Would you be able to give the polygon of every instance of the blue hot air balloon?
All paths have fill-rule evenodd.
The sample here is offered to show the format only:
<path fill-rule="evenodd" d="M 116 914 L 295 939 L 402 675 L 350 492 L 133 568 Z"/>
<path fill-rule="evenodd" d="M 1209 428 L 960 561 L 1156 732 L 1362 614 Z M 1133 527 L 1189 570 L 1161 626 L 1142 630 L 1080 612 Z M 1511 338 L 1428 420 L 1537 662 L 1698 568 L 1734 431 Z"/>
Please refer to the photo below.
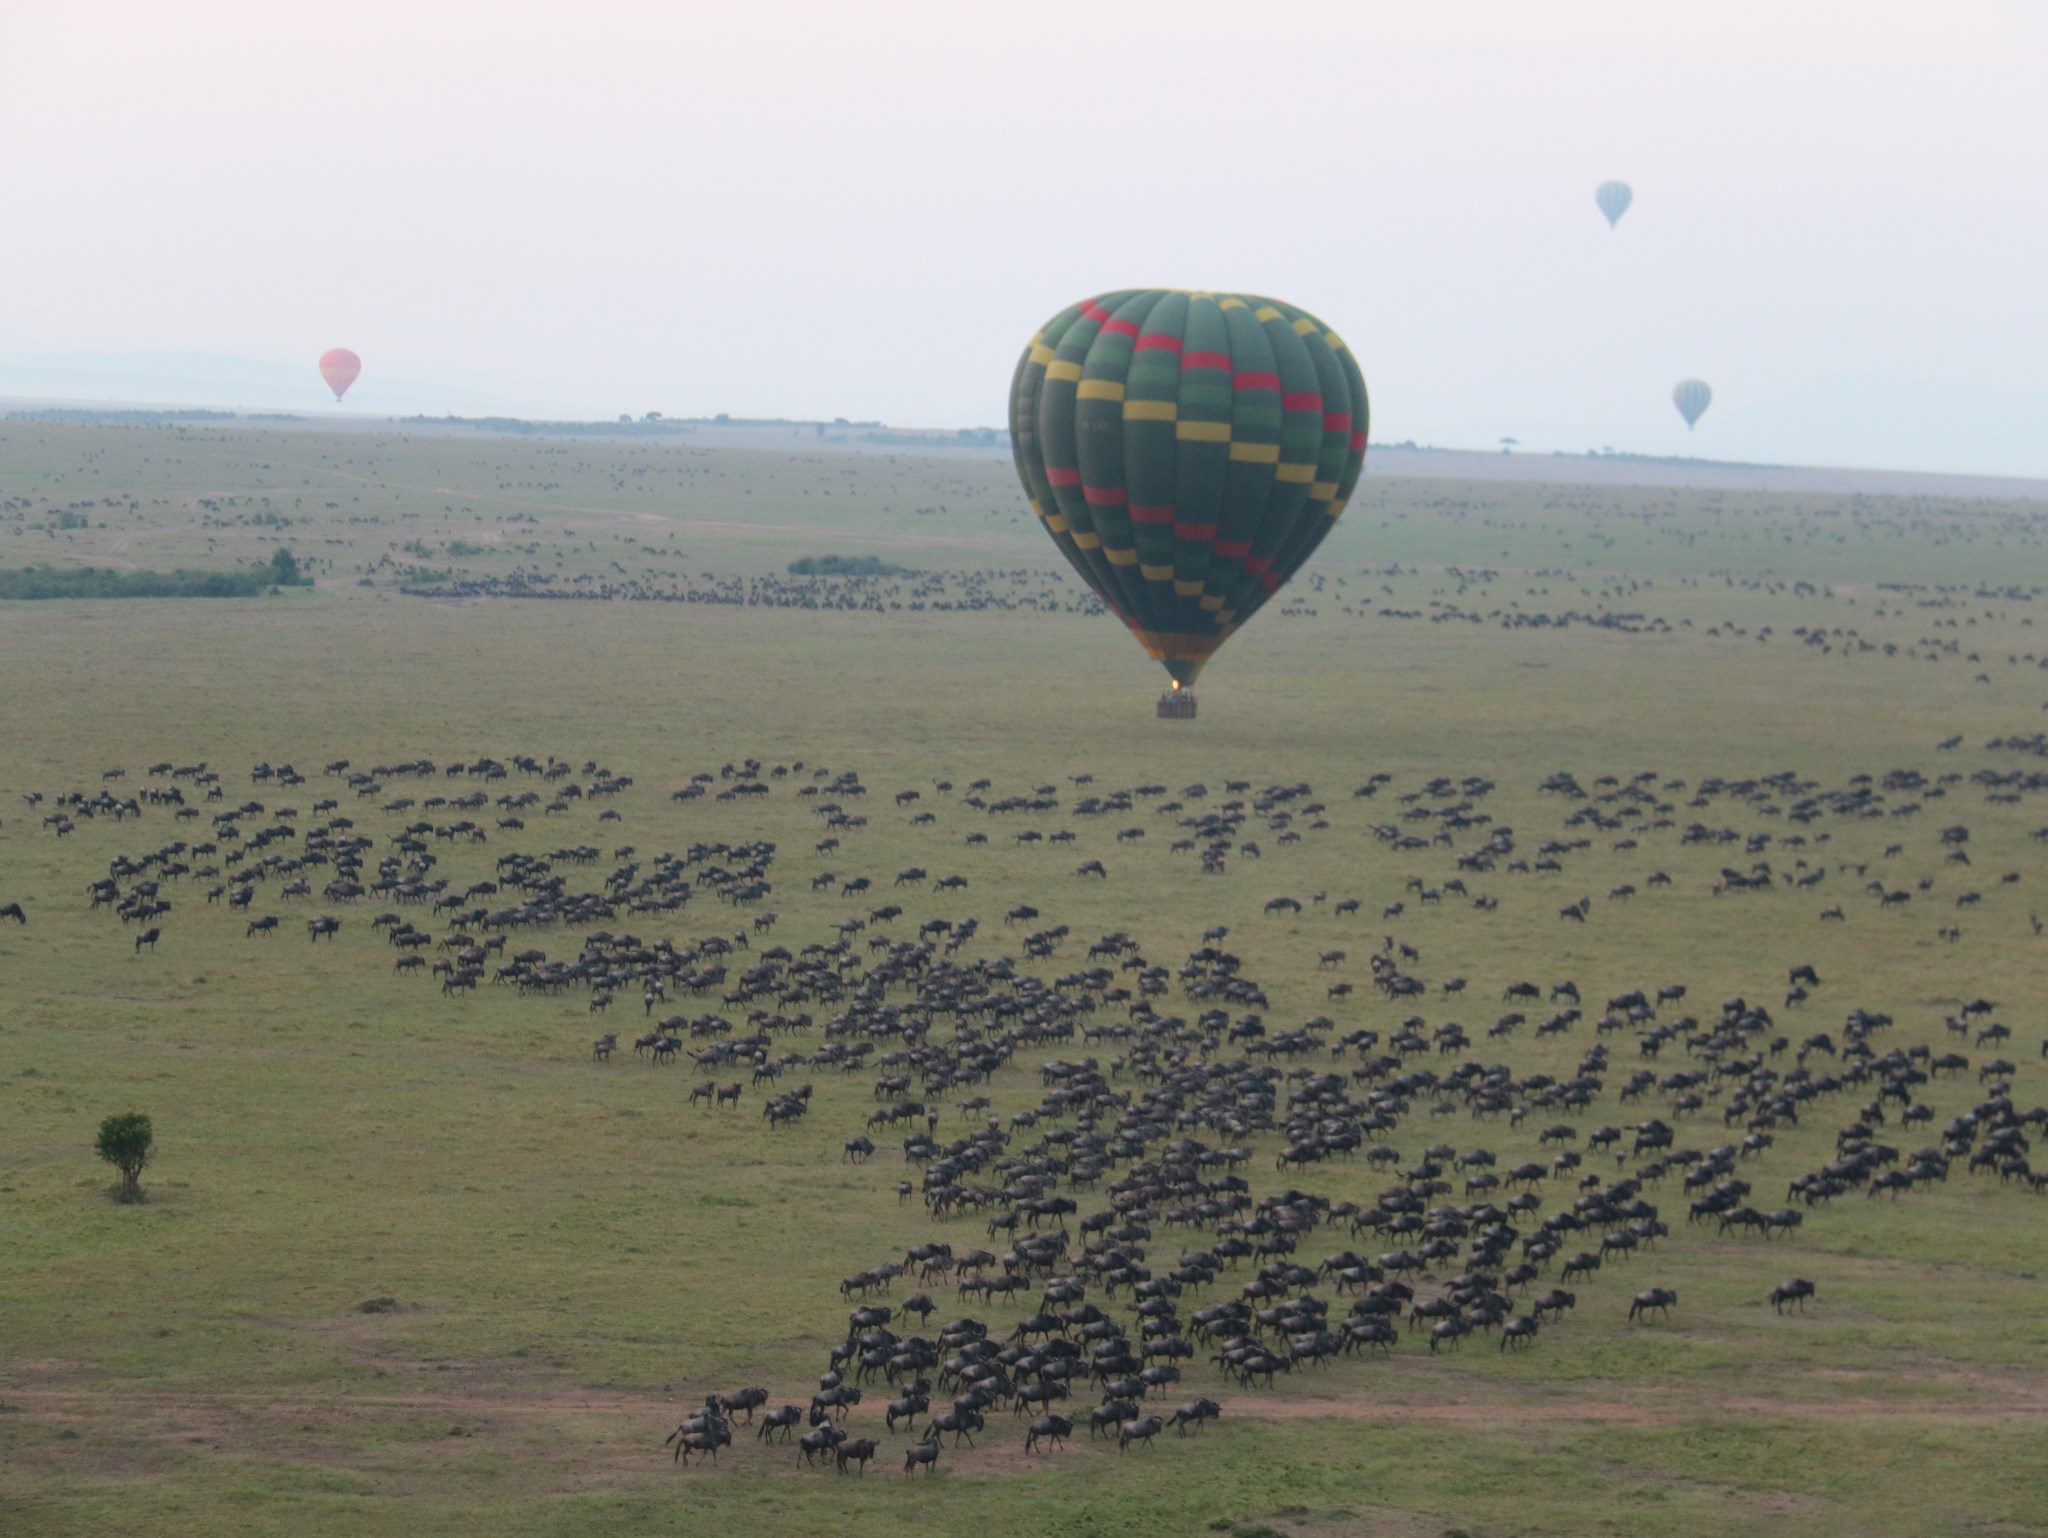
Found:
<path fill-rule="evenodd" d="M 1672 397 L 1674 404 L 1687 423 L 1689 431 L 1708 408 L 1712 400 L 1712 390 L 1705 382 L 1695 379 L 1685 379 L 1674 386 Z"/>

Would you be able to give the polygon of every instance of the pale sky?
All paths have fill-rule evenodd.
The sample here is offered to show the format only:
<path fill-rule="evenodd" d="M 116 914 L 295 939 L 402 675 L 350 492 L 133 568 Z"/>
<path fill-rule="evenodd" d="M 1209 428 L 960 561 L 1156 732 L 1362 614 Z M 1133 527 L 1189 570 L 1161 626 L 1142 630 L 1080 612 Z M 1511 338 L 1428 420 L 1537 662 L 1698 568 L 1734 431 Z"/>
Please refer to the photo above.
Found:
<path fill-rule="evenodd" d="M 322 411 L 316 355 L 345 344 L 366 360 L 351 410 L 837 416 L 941 426 L 1000 424 L 1013 360 L 1035 327 L 1068 302 L 1113 287 L 1152 284 L 1266 292 L 1316 311 L 1349 340 L 1366 370 L 1376 439 L 1708 456 L 2048 475 L 2048 385 L 2048 9 L 2030 0 L 1686 0 L 986 3 L 633 0 L 342 0 L 322 5 L 186 0 L 0 0 L 0 396 L 54 367 L 86 396 L 135 398 L 131 376 L 198 354 L 250 364 L 237 404 Z M 1687 375 L 1711 382 L 1715 404 L 1689 435 L 1669 399 Z M 1605 178 L 1631 182 L 1635 205 L 1613 232 L 1592 203 Z"/>

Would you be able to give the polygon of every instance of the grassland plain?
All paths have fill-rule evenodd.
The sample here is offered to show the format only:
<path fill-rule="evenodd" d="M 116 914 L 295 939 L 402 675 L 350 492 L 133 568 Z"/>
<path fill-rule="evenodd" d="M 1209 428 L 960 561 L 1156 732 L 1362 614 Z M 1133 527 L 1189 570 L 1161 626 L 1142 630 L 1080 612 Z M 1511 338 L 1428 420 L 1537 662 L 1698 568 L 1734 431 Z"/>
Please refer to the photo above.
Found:
<path fill-rule="evenodd" d="M 1981 1099 L 1974 1067 L 2003 1050 L 2022 1107 L 2043 1101 L 2040 789 L 2023 781 L 2042 722 L 2043 509 L 2028 504 L 1374 481 L 1285 602 L 1231 643 L 1190 726 L 1152 720 L 1150 666 L 1064 583 L 999 464 L 634 445 L 0 423 L 0 562 L 229 567 L 290 546 L 322 585 L 262 599 L 0 605 L 0 901 L 22 901 L 28 926 L 0 925 L 0 1530 L 357 1533 L 980 1530 L 988 1534 L 2046 1532 L 2048 1206 L 2021 1185 L 1962 1173 L 1893 1201 L 1850 1193 L 1770 1245 L 1685 1226 L 1675 1181 L 1656 1194 L 1674 1234 L 1580 1288 L 1580 1307 L 1526 1352 L 1397 1350 L 1248 1391 L 1197 1365 L 1185 1387 L 1224 1400 L 1219 1426 L 1124 1457 L 1098 1443 L 1033 1460 L 1005 1427 L 913 1484 L 886 1463 L 866 1481 L 809 1472 L 746 1437 L 714 1467 L 672 1468 L 658 1442 L 703 1392 L 753 1382 L 800 1401 L 845 1324 L 837 1280 L 932 1237 L 981 1238 L 897 1201 L 893 1145 L 860 1168 L 839 1152 L 873 1106 L 870 1076 L 820 1072 L 810 1118 L 771 1136 L 756 1091 L 723 1117 L 684 1104 L 691 1071 L 588 1059 L 594 1021 L 584 997 L 454 996 L 394 971 L 369 906 L 256 896 L 286 927 L 267 942 L 185 880 L 153 953 L 84 895 L 114 858 L 194 835 L 165 809 L 44 828 L 57 794 L 138 789 L 153 762 L 212 764 L 231 804 L 335 798 L 380 845 L 461 780 L 356 798 L 320 766 L 549 753 L 634 776 L 629 791 L 435 853 L 458 886 L 512 851 L 774 840 L 776 937 L 795 949 L 881 901 L 984 925 L 965 957 L 1016 953 L 1000 915 L 1018 902 L 1086 939 L 1119 928 L 1170 967 L 1220 922 L 1284 1028 L 1314 1014 L 1387 1033 L 1408 1013 L 1484 1031 L 1509 981 L 1575 979 L 1594 1008 L 1567 1034 L 1482 1041 L 1464 1056 L 1564 1077 L 1588 1049 L 1600 999 L 1680 981 L 1697 1015 L 1736 993 L 1768 1003 L 1794 1042 L 1861 1007 L 1895 1016 L 1874 1044 L 1963 1049 L 1974 1071 L 1923 1086 L 1934 1128 L 1883 1134 L 1908 1148 Z M 1087 787 L 1310 783 L 1328 823 L 1201 878 L 1155 800 L 1122 817 L 1073 813 Z M 1437 776 L 1494 782 L 1475 803 L 1523 847 L 1587 836 L 1554 873 L 1467 875 L 1498 911 L 1416 901 L 1486 830 L 1417 850 L 1378 837 Z M 143 1207 L 117 1206 L 88 1150 L 100 1116 L 150 1111 L 162 1147 Z M 1745 1169 L 1760 1204 L 1831 1156 L 1857 1096 L 1823 1100 Z M 1411 1163 L 1433 1141 L 1539 1158 L 1538 1130 L 1417 1109 L 1392 1139 Z M 1796 795 L 1700 791 L 1786 770 L 1828 792 L 1874 775 L 1878 816 L 1788 820 Z M 924 575 L 856 585 L 852 610 L 782 573 L 798 556 L 871 554 Z M 828 853 L 803 784 L 820 765 L 862 776 L 869 822 Z M 691 775 L 747 758 L 804 766 L 757 799 L 671 801 Z M 1252 1184 L 1369 1201 L 1386 1177 L 1339 1161 L 1276 1177 L 1263 1137 Z M 1419 949 L 1430 998 L 1395 1004 L 1366 987 L 1365 958 L 1388 932 Z M 689 939 L 745 924 L 709 894 L 635 929 Z M 2001 1049 L 1954 1041 L 1942 1018 L 1983 995 L 2017 1036 Z M 977 778 L 1002 795 L 1057 785 L 1058 811 L 995 818 L 961 804 Z M 1713 894 L 1720 869 L 1824 870 L 1816 888 Z M 1003 1117 L 1036 1105 L 1040 1049 L 989 1087 Z M 1655 1282 L 1682 1294 L 1669 1324 L 1629 1326 L 1628 1296 Z M 1776 1317 L 1763 1294 L 1794 1273 L 1821 1283 L 1806 1317 Z M 1617 1108 L 1610 1088 L 1579 1129 L 1670 1113 L 1668 1095 Z M 1773 838 L 1762 856 L 1681 838 L 1690 822 Z M 1650 771 L 1670 817 L 1598 798 Z M 960 895 L 890 884 L 909 865 L 969 878 Z M 1680 1131 L 1697 1148 L 1735 1139 L 1711 1106 Z M 1793 963 L 1825 979 L 1808 1004 L 1778 1007 Z M 290 760 L 309 782 L 285 792 L 248 771 Z M 493 597 L 511 581 L 612 598 Z M 338 912 L 340 937 L 309 946 L 302 919 Z M 1617 1035 L 1610 1086 L 1639 1065 L 1632 1035 Z M 1017 844 L 1023 828 L 1076 831 L 1074 845 Z M 873 877 L 865 900 L 809 877 Z M 1881 912 L 1866 880 L 1915 898 Z M 1562 769 L 1585 799 L 1538 789 Z M 1566 825 L 1589 805 L 1622 825 Z M 1354 1243 L 1338 1226 L 1305 1259 Z M 1962 824 L 1968 867 L 1939 834 Z"/>

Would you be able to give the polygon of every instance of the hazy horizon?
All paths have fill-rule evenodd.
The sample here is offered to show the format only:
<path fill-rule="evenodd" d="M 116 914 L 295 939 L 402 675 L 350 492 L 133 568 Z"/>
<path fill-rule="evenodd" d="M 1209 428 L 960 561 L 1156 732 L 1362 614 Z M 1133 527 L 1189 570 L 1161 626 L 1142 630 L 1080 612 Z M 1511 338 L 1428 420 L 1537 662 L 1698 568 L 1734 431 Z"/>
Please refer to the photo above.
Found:
<path fill-rule="evenodd" d="M 21 8 L 0 19 L 0 124 L 20 148 L 5 173 L 16 232 L 1 255 L 0 392 L 316 411 L 331 405 L 312 363 L 326 346 L 352 346 L 366 365 L 346 407 L 368 413 L 849 417 L 931 426 L 1000 425 L 1011 363 L 1040 321 L 1099 289 L 1155 281 L 1276 293 L 1318 312 L 1352 342 L 1373 392 L 1375 440 L 1638 453 L 2014 475 L 2048 474 L 2033 356 L 2048 313 L 2035 273 L 2048 249 L 2040 13 L 1988 0 L 1945 11 L 1937 34 L 1903 4 L 1652 8 L 1582 1 L 1545 8 L 1288 4 L 1261 8 L 1253 30 L 1231 6 L 1041 4 L 1026 25 L 927 3 L 597 6 L 359 4 L 331 15 L 202 0 L 188 7 Z M 1674 380 L 1711 382 L 1715 404 L 1690 434 L 1669 402 Z M 1608 177 L 1631 183 L 1635 205 L 1611 232 L 1592 197 Z"/>

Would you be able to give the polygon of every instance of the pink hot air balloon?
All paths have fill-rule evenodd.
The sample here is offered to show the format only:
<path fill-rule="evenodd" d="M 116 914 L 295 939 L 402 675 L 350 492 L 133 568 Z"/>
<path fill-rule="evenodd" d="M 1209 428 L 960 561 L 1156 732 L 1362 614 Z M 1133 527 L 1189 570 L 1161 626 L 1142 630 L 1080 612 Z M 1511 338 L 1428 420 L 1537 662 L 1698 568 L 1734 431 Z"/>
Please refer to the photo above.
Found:
<path fill-rule="evenodd" d="M 333 348 L 322 354 L 318 364 L 321 375 L 339 402 L 360 374 L 361 361 L 357 354 L 347 348 Z"/>

